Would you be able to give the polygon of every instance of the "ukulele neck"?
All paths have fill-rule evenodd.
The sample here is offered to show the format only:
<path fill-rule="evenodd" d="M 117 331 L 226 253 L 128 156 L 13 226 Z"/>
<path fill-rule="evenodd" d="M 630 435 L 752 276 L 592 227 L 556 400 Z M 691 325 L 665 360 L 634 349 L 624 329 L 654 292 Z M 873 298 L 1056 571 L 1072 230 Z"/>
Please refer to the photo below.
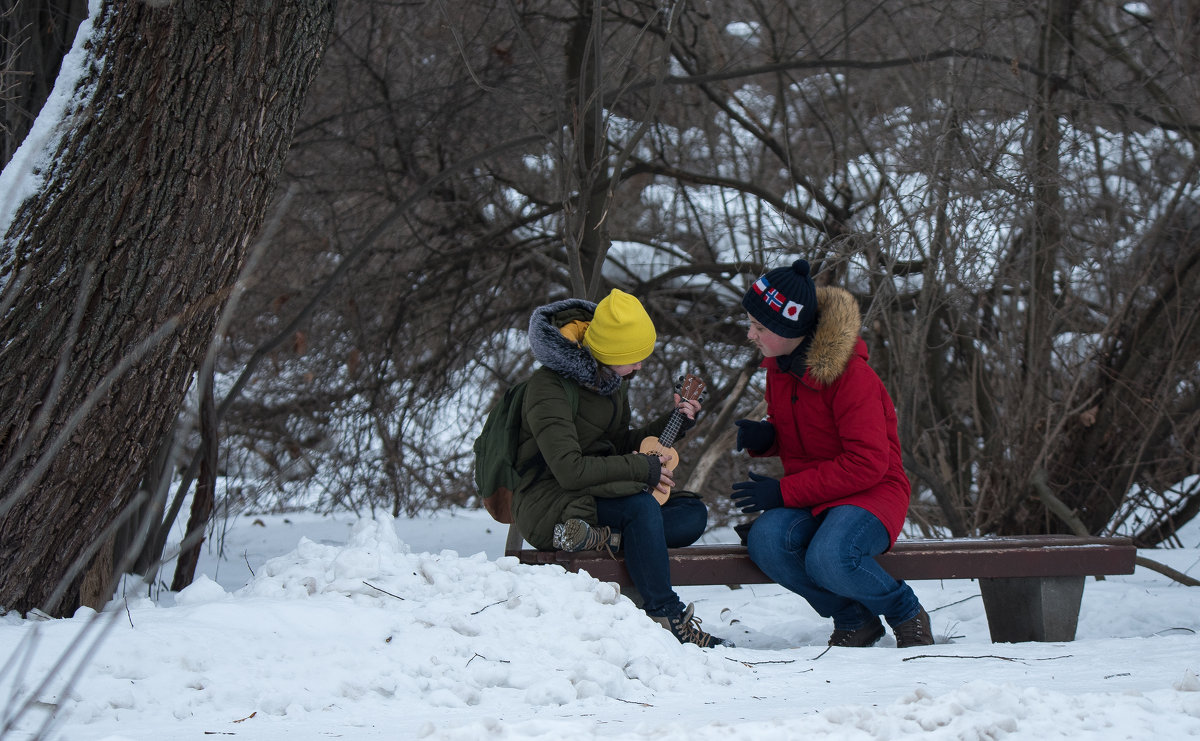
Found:
<path fill-rule="evenodd" d="M 668 448 L 672 447 L 682 427 L 685 416 L 681 411 L 674 410 L 666 426 L 663 431 L 658 437 L 658 441 L 664 448 Z"/>

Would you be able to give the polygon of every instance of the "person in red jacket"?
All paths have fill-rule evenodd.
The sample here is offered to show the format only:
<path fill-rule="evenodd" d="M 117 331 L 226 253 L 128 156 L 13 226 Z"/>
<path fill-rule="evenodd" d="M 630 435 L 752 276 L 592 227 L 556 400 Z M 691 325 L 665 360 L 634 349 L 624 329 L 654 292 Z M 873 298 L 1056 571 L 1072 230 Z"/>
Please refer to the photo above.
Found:
<path fill-rule="evenodd" d="M 745 294 L 742 304 L 749 316 L 748 338 L 763 353 L 766 372 L 767 420 L 738 420 L 737 448 L 754 457 L 779 457 L 785 472 L 781 480 L 750 472 L 748 480 L 733 485 L 732 500 L 745 513 L 762 512 L 749 529 L 747 544 L 750 557 L 769 578 L 804 597 L 818 614 L 835 621 L 829 646 L 871 647 L 886 634 L 879 615 L 893 628 L 898 648 L 934 644 L 929 617 L 909 585 L 890 576 L 874 558 L 892 547 L 903 526 L 910 498 L 910 484 L 902 466 L 895 407 L 880 378 L 869 365 L 866 344 L 860 336 L 861 314 L 855 299 L 843 288 L 814 286 L 808 261 L 796 260 L 791 266 L 766 272 Z"/>

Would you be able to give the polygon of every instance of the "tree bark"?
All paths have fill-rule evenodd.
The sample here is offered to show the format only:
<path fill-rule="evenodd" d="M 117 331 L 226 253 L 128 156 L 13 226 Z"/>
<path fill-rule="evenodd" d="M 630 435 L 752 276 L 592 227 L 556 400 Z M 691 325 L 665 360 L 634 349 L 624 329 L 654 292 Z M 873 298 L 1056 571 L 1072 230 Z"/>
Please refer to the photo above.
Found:
<path fill-rule="evenodd" d="M 37 606 L 51 614 L 69 614 L 79 604 L 77 581 L 93 541 L 124 517 L 148 461 L 171 428 L 238 274 L 248 244 L 260 226 L 306 93 L 320 61 L 333 17 L 333 0 L 182 0 L 160 3 L 112 0 L 99 9 L 78 105 L 71 111 L 37 194 L 21 205 L 0 249 L 0 349 L 0 605 L 23 612 Z"/>

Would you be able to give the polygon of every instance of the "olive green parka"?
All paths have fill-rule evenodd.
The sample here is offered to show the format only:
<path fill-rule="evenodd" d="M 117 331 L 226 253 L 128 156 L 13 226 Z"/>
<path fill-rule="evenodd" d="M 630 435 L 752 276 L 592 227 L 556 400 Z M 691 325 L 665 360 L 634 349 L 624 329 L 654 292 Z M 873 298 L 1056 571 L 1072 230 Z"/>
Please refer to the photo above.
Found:
<path fill-rule="evenodd" d="M 514 521 L 525 540 L 538 549 L 552 549 L 553 526 L 573 517 L 596 525 L 596 497 L 620 497 L 635 494 L 658 483 L 661 467 L 657 458 L 635 452 L 646 437 L 660 434 L 669 420 L 672 408 L 643 428 L 631 428 L 627 381 L 593 359 L 589 350 L 563 332 L 575 322 L 590 322 L 596 305 L 581 299 L 566 299 L 538 308 L 530 319 L 529 340 L 535 359 L 541 363 L 526 385 L 516 466 L 522 477 L 513 501 Z M 564 382 L 577 387 L 577 408 L 574 412 Z"/>

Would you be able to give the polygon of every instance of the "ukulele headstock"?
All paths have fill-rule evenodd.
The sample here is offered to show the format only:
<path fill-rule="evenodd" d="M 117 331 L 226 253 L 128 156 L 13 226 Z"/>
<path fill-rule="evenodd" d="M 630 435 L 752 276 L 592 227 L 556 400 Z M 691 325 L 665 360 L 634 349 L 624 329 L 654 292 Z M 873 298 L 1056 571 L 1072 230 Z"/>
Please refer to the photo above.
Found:
<path fill-rule="evenodd" d="M 702 401 L 706 386 L 702 379 L 693 374 L 688 374 L 676 381 L 675 392 L 679 394 L 682 399 L 689 400 Z"/>

